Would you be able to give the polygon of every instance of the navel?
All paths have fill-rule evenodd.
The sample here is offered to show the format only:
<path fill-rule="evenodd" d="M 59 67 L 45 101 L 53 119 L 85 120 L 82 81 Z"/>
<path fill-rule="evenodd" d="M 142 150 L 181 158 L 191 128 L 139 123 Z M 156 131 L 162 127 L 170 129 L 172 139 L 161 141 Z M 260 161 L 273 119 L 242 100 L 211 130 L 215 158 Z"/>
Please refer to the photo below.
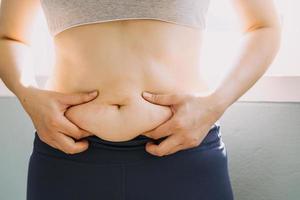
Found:
<path fill-rule="evenodd" d="M 112 106 L 114 106 L 119 110 L 125 106 L 126 105 L 120 104 L 112 104 Z"/>

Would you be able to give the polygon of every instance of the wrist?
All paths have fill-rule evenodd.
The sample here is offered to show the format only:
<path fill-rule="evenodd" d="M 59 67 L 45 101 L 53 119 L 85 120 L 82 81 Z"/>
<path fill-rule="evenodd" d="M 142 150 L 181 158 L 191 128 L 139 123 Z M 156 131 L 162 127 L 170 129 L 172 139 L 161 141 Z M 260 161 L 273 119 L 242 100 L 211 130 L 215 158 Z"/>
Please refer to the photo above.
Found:
<path fill-rule="evenodd" d="M 212 106 L 215 111 L 220 113 L 224 113 L 226 110 L 230 105 L 230 103 L 229 103 L 224 95 L 216 90 L 212 91 L 208 96 L 208 97 L 210 100 Z"/>
<path fill-rule="evenodd" d="M 35 84 L 34 86 L 30 85 L 26 86 L 21 84 L 17 86 L 14 89 L 14 93 L 19 100 L 21 101 L 25 98 L 29 91 L 33 90 L 34 89 L 38 89 L 38 88 Z"/>

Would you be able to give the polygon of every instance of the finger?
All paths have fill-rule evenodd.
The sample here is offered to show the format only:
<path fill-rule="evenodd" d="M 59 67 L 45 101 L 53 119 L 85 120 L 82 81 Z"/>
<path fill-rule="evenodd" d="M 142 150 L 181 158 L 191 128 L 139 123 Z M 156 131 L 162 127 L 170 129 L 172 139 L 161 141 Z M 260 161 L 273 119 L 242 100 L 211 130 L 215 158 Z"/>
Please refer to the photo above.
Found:
<path fill-rule="evenodd" d="M 172 135 L 171 135 L 158 144 L 159 145 L 152 143 L 154 142 L 148 142 L 146 145 L 146 150 L 150 153 L 159 156 L 163 156 L 170 151 L 175 147 L 180 144 L 182 143 L 182 139 L 180 138 L 178 134 L 174 134 Z"/>
<path fill-rule="evenodd" d="M 60 148 L 63 151 L 68 154 L 72 154 L 79 153 L 86 150 L 88 147 L 88 142 L 87 140 L 83 140 L 77 141 L 76 142 L 70 137 L 61 132 L 58 134 L 56 140 L 57 144 Z"/>
<path fill-rule="evenodd" d="M 167 121 L 161 125 L 157 127 L 156 128 L 149 131 L 144 132 L 143 135 L 147 135 L 145 136 L 155 139 L 157 139 L 168 136 L 172 134 L 172 120 L 169 120 Z"/>
<path fill-rule="evenodd" d="M 173 154 L 179 151 L 184 149 L 185 146 L 182 144 L 180 144 L 176 146 L 171 149 L 169 150 L 171 151 L 169 151 L 164 155 L 168 155 Z"/>
<path fill-rule="evenodd" d="M 173 94 L 154 94 L 146 92 L 143 92 L 142 95 L 144 98 L 152 103 L 162 105 L 171 105 L 180 103 L 183 100 L 184 96 L 185 95 Z"/>
<path fill-rule="evenodd" d="M 198 147 L 200 146 L 203 140 L 199 142 L 198 140 L 196 143 L 195 139 L 192 143 L 190 142 L 183 142 L 181 145 L 180 150 L 185 150 Z"/>
<path fill-rule="evenodd" d="M 69 105 L 75 105 L 84 103 L 89 101 L 93 99 L 98 95 L 98 91 L 97 90 L 89 93 L 80 92 L 82 93 L 63 94 L 62 95 L 60 99 L 62 103 Z"/>
<path fill-rule="evenodd" d="M 85 137 L 92 135 L 93 134 L 85 130 L 80 128 L 68 119 L 69 118 L 63 117 L 61 121 L 63 128 L 61 131 L 65 133 L 65 134 L 74 138 L 78 140 Z"/>

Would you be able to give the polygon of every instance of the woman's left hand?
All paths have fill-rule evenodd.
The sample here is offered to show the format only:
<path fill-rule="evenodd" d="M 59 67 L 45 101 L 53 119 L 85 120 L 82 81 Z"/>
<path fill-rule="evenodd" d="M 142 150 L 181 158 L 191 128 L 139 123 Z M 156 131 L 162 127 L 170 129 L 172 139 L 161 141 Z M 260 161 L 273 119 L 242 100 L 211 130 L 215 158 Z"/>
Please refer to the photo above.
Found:
<path fill-rule="evenodd" d="M 200 145 L 202 141 L 208 133 L 213 124 L 221 117 L 225 110 L 217 105 L 217 100 L 213 95 L 199 96 L 192 94 L 151 94 L 147 97 L 145 91 L 143 94 L 144 99 L 152 103 L 160 105 L 169 106 L 173 112 L 173 116 L 168 120 L 154 129 L 143 133 L 145 135 L 151 138 L 156 139 L 167 137 L 163 141 L 158 144 L 154 144 L 153 142 L 148 142 L 146 145 L 146 151 L 157 156 L 162 156 L 171 154 L 181 150 L 191 148 Z"/>

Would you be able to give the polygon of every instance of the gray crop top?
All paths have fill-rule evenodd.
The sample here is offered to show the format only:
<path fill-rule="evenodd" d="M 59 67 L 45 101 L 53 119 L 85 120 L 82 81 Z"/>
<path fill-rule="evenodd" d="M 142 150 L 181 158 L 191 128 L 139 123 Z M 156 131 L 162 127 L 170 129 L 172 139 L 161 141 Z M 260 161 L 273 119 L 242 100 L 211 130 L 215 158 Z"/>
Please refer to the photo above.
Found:
<path fill-rule="evenodd" d="M 40 0 L 46 19 L 50 33 L 53 36 L 69 28 L 85 24 L 97 23 L 102 22 L 126 19 L 154 19 L 188 26 L 196 28 L 203 29 L 206 27 L 205 18 L 209 3 L 209 0 Z"/>

